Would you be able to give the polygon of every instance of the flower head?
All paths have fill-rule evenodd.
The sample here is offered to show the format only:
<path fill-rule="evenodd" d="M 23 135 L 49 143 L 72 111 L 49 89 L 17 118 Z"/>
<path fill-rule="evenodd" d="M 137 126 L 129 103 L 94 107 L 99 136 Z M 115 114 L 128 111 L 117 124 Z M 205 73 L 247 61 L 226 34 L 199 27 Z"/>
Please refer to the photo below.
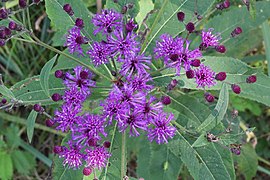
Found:
<path fill-rule="evenodd" d="M 202 43 L 201 46 L 205 48 L 210 47 L 208 46 L 212 46 L 214 47 L 219 45 L 219 40 L 221 40 L 221 38 L 220 34 L 212 34 L 212 31 L 215 29 L 211 28 L 209 29 L 207 30 L 209 31 L 202 30 L 202 36 L 201 34 L 202 39 Z"/>
<path fill-rule="evenodd" d="M 63 147 L 63 151 L 61 152 L 59 156 L 63 158 L 64 158 L 63 164 L 64 166 L 68 165 L 69 169 L 70 168 L 78 169 L 82 164 L 83 154 L 80 152 L 81 148 L 81 147 L 76 145 L 72 145 L 71 141 L 68 142 L 69 146 L 69 149 L 65 147 Z"/>
<path fill-rule="evenodd" d="M 130 127 L 130 131 L 129 132 L 130 136 L 138 136 L 141 134 L 138 131 L 138 129 L 146 130 L 147 125 L 147 121 L 145 121 L 143 114 L 135 112 L 130 112 L 126 114 L 122 114 L 120 119 L 118 121 L 118 127 L 120 132 L 124 132 L 128 127 Z"/>
<path fill-rule="evenodd" d="M 89 70 L 84 68 L 80 66 L 78 66 L 74 68 L 75 76 L 71 75 L 68 71 L 66 74 L 64 83 L 67 87 L 72 88 L 70 87 L 75 87 L 79 88 L 82 93 L 86 94 L 90 94 L 90 92 L 89 88 L 95 86 L 95 82 L 91 80 L 92 76 L 92 74 Z"/>
<path fill-rule="evenodd" d="M 70 104 L 74 106 L 82 107 L 81 106 L 81 105 L 86 99 L 86 95 L 84 94 L 80 91 L 79 91 L 77 87 L 72 86 L 70 89 L 66 90 L 64 95 L 62 97 L 65 102 L 65 103 Z"/>
<path fill-rule="evenodd" d="M 106 64 L 109 60 L 108 57 L 109 59 L 110 52 L 106 43 L 102 41 L 103 42 L 97 43 L 99 42 L 94 42 L 93 44 L 93 48 L 88 51 L 87 54 L 89 54 L 91 59 L 95 66 L 98 66 L 102 64 Z"/>
<path fill-rule="evenodd" d="M 81 35 L 81 29 L 76 26 L 75 26 L 69 30 L 67 36 L 66 34 L 66 39 L 65 46 L 67 46 L 69 50 L 70 53 L 73 54 L 76 52 L 80 55 L 83 55 L 83 50 L 81 46 L 83 44 L 86 42 L 85 39 L 85 37 Z"/>
<path fill-rule="evenodd" d="M 86 162 L 88 167 L 96 168 L 100 170 L 102 168 L 106 167 L 107 163 L 108 163 L 108 159 L 111 155 L 104 147 L 100 146 L 98 147 L 93 148 L 95 149 L 87 149 L 85 150 L 87 154 L 86 153 L 85 160 Z"/>
<path fill-rule="evenodd" d="M 165 63 L 169 60 L 171 55 L 175 54 L 176 50 L 182 48 L 183 43 L 181 42 L 175 41 L 171 36 L 167 34 L 164 34 L 160 36 L 161 41 L 157 41 L 156 43 L 156 47 L 155 47 L 154 51 L 156 55 L 156 58 L 164 57 Z"/>
<path fill-rule="evenodd" d="M 202 64 L 201 64 L 199 68 L 195 70 L 195 75 L 197 86 L 197 88 L 202 87 L 203 89 L 206 85 L 207 86 L 210 88 L 210 87 L 216 84 L 215 77 L 215 72 L 210 68 Z"/>
<path fill-rule="evenodd" d="M 58 123 L 58 126 L 55 128 L 58 130 L 62 130 L 60 131 L 66 132 L 69 128 L 73 129 L 74 124 L 78 121 L 80 117 L 77 114 L 81 111 L 79 107 L 77 106 L 73 106 L 69 104 L 63 104 L 61 110 L 57 110 L 55 113 L 54 121 Z"/>
<path fill-rule="evenodd" d="M 130 58 L 126 58 L 126 59 L 122 61 L 124 62 L 120 71 L 120 75 L 121 74 L 124 76 L 128 75 L 126 76 L 129 78 L 135 73 L 141 74 L 145 74 L 148 72 L 145 70 L 149 70 L 150 69 L 147 64 L 150 64 L 151 62 L 151 57 L 146 57 L 142 55 L 138 55 Z"/>
<path fill-rule="evenodd" d="M 92 22 L 97 28 L 94 32 L 95 36 L 98 32 L 102 32 L 103 34 L 107 34 L 112 32 L 113 30 L 117 29 L 121 29 L 122 27 L 122 22 L 121 24 L 122 19 L 122 15 L 119 13 L 113 10 L 102 10 L 102 12 L 101 14 L 97 14 L 93 17 Z"/>
<path fill-rule="evenodd" d="M 90 139 L 99 140 L 101 139 L 100 133 L 101 134 L 104 136 L 107 136 L 104 129 L 105 128 L 104 125 L 105 119 L 98 115 L 88 114 L 86 114 L 82 116 L 77 123 L 77 125 L 73 130 L 73 135 L 72 139 L 78 143 L 79 144 L 86 140 L 85 142 L 87 143 Z"/>
<path fill-rule="evenodd" d="M 171 114 L 167 117 L 166 113 L 162 112 L 161 112 L 153 119 L 152 123 L 154 126 L 153 128 L 149 128 L 148 131 L 148 138 L 151 142 L 155 139 L 158 144 L 167 143 L 168 143 L 168 138 L 173 138 L 173 137 L 175 134 L 176 128 L 169 125 L 170 121 L 174 118 L 173 114 Z"/>
<path fill-rule="evenodd" d="M 125 37 L 122 30 L 117 30 L 115 31 L 114 31 L 113 35 L 112 35 L 107 38 L 108 40 L 108 46 L 113 55 L 115 55 L 119 54 L 118 60 L 120 60 L 122 58 L 129 58 L 134 57 L 139 50 L 138 45 L 140 44 L 136 41 L 136 37 L 138 37 L 133 33 L 128 33 Z"/>
<path fill-rule="evenodd" d="M 152 87 L 154 86 L 147 84 L 147 83 L 152 80 L 149 74 L 147 73 L 143 73 L 145 74 L 139 74 L 135 76 L 131 79 L 129 79 L 131 83 L 132 88 L 133 86 L 134 91 L 141 91 L 145 90 L 148 91 L 154 88 Z"/>

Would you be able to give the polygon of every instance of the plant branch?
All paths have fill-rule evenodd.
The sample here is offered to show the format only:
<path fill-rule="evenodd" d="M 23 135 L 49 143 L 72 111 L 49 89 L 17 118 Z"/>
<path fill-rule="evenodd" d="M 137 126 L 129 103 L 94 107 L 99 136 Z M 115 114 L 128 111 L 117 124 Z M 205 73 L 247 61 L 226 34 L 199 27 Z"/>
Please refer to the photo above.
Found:
<path fill-rule="evenodd" d="M 124 131 L 122 135 L 122 139 L 121 150 L 122 154 L 121 155 L 121 179 L 123 179 L 126 174 L 126 131 Z"/>

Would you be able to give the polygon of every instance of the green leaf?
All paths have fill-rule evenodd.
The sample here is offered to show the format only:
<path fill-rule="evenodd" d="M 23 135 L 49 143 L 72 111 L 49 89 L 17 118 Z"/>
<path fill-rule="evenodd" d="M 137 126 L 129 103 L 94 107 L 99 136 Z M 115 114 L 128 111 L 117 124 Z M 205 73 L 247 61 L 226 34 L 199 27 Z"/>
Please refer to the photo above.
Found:
<path fill-rule="evenodd" d="M 206 146 L 195 148 L 189 143 L 187 139 L 178 132 L 180 139 L 174 140 L 168 143 L 169 148 L 176 156 L 181 158 L 182 161 L 188 169 L 190 173 L 194 179 L 208 179 L 206 180 L 216 179 L 220 180 L 235 179 L 233 166 L 231 154 L 229 150 L 225 149 L 218 144 L 210 143 Z"/>
<path fill-rule="evenodd" d="M 0 84 L 0 93 L 5 97 L 9 97 L 7 98 L 14 99 L 15 97 L 13 93 L 12 93 L 10 89 L 9 89 L 5 86 L 2 84 Z"/>
<path fill-rule="evenodd" d="M 239 171 L 245 176 L 245 179 L 250 180 L 256 175 L 258 164 L 258 160 L 257 155 L 254 148 L 250 145 L 252 144 L 246 144 L 241 147 L 241 152 L 240 156 L 235 156 L 235 160 L 237 161 L 239 167 Z"/>
<path fill-rule="evenodd" d="M 268 20 L 266 21 L 262 24 L 262 29 L 264 41 L 264 44 L 266 53 L 266 57 L 268 64 L 267 62 L 268 66 L 268 76 L 270 76 L 270 36 L 269 31 L 270 33 L 270 28 Z"/>
<path fill-rule="evenodd" d="M 179 157 L 174 154 L 170 152 L 168 146 L 164 144 L 163 145 L 159 145 L 154 142 L 150 144 L 151 150 L 151 154 L 150 165 L 149 170 L 150 168 L 150 178 L 153 179 L 158 179 L 163 180 L 172 179 L 176 180 L 179 176 L 182 163 L 182 162 Z"/>
<path fill-rule="evenodd" d="M 28 105 L 33 105 L 38 103 L 42 103 L 40 104 L 43 105 L 57 104 L 57 102 L 52 101 L 45 93 L 41 86 L 40 80 L 40 76 L 33 76 L 35 77 L 28 78 L 24 80 L 17 83 L 11 87 L 11 89 L 17 99 L 23 101 L 23 104 Z M 64 89 L 65 89 L 62 83 L 62 80 L 55 78 L 53 74 L 51 74 L 49 78 L 54 80 L 49 81 L 49 92 L 53 94 L 54 93 L 64 94 L 63 93 Z"/>
<path fill-rule="evenodd" d="M 148 13 L 152 10 L 153 10 L 154 6 L 153 2 L 151 1 L 153 0 L 143 0 L 139 1 L 140 10 L 138 14 L 135 19 L 139 26 L 141 26 L 143 21 L 147 14 Z"/>
<path fill-rule="evenodd" d="M 162 34 L 170 32 L 170 35 L 175 36 L 179 34 L 184 31 L 185 27 L 183 24 L 179 22 L 177 18 L 176 13 L 180 11 L 184 11 L 185 13 L 185 18 L 188 19 L 192 19 L 192 18 L 194 14 L 195 4 L 196 4 L 195 0 L 156 0 L 155 3 L 154 9 L 158 12 L 148 19 L 147 23 L 148 27 L 150 30 L 142 46 L 142 51 L 144 52 L 149 49 L 153 50 L 152 49 L 156 41 L 160 36 Z M 197 10 L 200 15 L 204 15 L 205 12 L 211 7 L 214 2 L 213 0 L 203 1 L 204 0 L 200 0 L 196 2 L 200 5 Z"/>
<path fill-rule="evenodd" d="M 131 17 L 135 18 L 137 14 L 138 14 L 140 10 L 139 1 L 137 0 L 119 0 L 116 2 L 115 2 L 111 0 L 106 0 L 106 3 L 105 8 L 108 9 L 113 9 L 117 11 L 117 12 L 121 12 L 123 7 L 126 5 L 131 4 L 134 6 L 132 8 L 127 10 L 127 15 L 128 13 Z"/>
<path fill-rule="evenodd" d="M 36 149 L 28 144 L 22 140 L 20 142 L 20 146 L 27 151 L 33 155 L 49 167 L 51 167 L 52 163 L 52 161 L 47 157 Z"/>
<path fill-rule="evenodd" d="M 40 84 L 45 93 L 48 97 L 50 97 L 49 86 L 49 80 L 50 72 L 57 58 L 57 55 L 52 58 L 52 59 L 48 61 L 42 69 L 40 75 Z"/>
<path fill-rule="evenodd" d="M 89 12 L 84 3 L 82 0 L 75 0 L 77 1 L 71 0 L 45 0 L 45 2 L 46 12 L 51 21 L 53 28 L 54 29 L 56 33 L 53 38 L 53 45 L 57 46 L 61 46 L 65 43 L 65 39 L 64 35 L 68 32 L 69 29 L 73 27 L 75 23 L 74 19 L 67 14 L 63 9 L 63 5 L 68 3 L 71 5 L 74 12 L 74 16 L 82 18 L 84 20 L 85 24 L 84 30 L 85 30 L 84 34 L 87 38 L 96 40 L 98 38 L 93 35 L 93 24 L 88 22 L 92 21 L 89 17 L 90 12 Z"/>
<path fill-rule="evenodd" d="M 215 108 L 212 112 L 207 118 L 197 129 L 198 132 L 205 132 L 210 130 L 220 123 L 223 119 L 228 107 L 229 100 L 229 96 L 228 85 L 224 83 L 220 92 L 218 101 Z"/>
<path fill-rule="evenodd" d="M 24 174 L 25 175 L 29 174 L 31 170 L 33 170 L 36 165 L 36 162 L 34 156 L 27 152 L 25 152 L 18 150 L 16 150 L 11 153 L 11 155 L 12 161 L 14 165 L 14 167 L 20 174 Z"/>
<path fill-rule="evenodd" d="M 120 176 L 121 178 L 121 148 L 122 142 L 121 140 L 122 134 L 117 132 L 117 124 L 115 124 L 115 126 L 109 130 L 109 134 L 111 145 L 109 151 L 112 154 L 108 161 L 108 163 L 106 167 L 102 172 L 100 178 L 100 179 L 105 180 L 110 180 L 119 179 Z"/>
<path fill-rule="evenodd" d="M 187 126 L 191 128 L 191 127 L 196 128 L 201 125 L 201 124 L 207 117 L 207 113 L 208 115 L 211 111 L 210 112 L 209 107 L 201 103 L 200 103 L 198 99 L 191 96 L 185 95 L 181 95 L 178 93 L 171 93 L 169 95 L 172 101 L 172 103 L 170 106 L 170 108 L 172 108 L 176 110 L 176 111 L 180 113 L 179 117 L 177 118 L 177 122 L 178 122 L 183 125 L 183 119 L 187 119 Z"/>
<path fill-rule="evenodd" d="M 257 12 L 256 19 L 250 18 L 249 12 L 245 6 L 240 7 L 242 8 L 236 7 L 232 8 L 228 11 L 224 12 L 220 15 L 218 15 L 209 20 L 205 25 L 204 28 L 215 28 L 215 32 L 222 32 L 223 40 L 231 36 L 230 34 L 234 28 L 238 26 L 242 28 L 243 32 L 238 36 L 234 38 L 230 38 L 229 40 L 225 42 L 226 49 L 226 55 L 238 58 L 242 58 L 245 54 L 243 53 L 248 51 L 247 50 L 254 48 L 253 46 L 246 46 L 247 39 L 254 43 L 253 39 L 257 38 L 258 31 L 254 31 L 256 29 L 264 22 L 270 17 L 270 10 L 269 12 L 270 5 L 270 1 L 261 1 L 256 3 L 256 14 Z M 219 22 L 222 18 L 222 23 Z M 249 33 L 253 32 L 253 34 Z M 241 16 L 238 15 L 241 14 Z M 241 51 L 238 50 L 241 49 Z"/>
<path fill-rule="evenodd" d="M 26 123 L 27 127 L 27 135 L 29 142 L 30 144 L 31 142 L 33 137 L 34 129 L 35 121 L 37 117 L 38 113 L 39 112 L 37 112 L 33 110 L 32 110 L 29 115 L 27 119 L 27 125 Z"/>
<path fill-rule="evenodd" d="M 4 130 L 4 134 L 6 137 L 6 141 L 9 147 L 13 149 L 17 148 L 20 144 L 19 129 L 18 127 L 13 124 L 12 123 L 9 127 Z"/>
<path fill-rule="evenodd" d="M 4 151 L 0 151 L 0 179 L 5 180 L 7 180 L 12 179 L 13 171 L 13 166 L 12 162 L 11 155 Z"/>
<path fill-rule="evenodd" d="M 270 96 L 269 92 L 270 88 L 270 78 L 263 74 L 260 70 L 250 67 L 246 64 L 237 59 L 226 57 L 205 56 L 204 59 L 205 59 L 204 64 L 210 67 L 216 72 L 226 72 L 227 74 L 226 82 L 233 84 L 234 83 L 238 84 L 240 82 L 245 82 L 247 77 L 255 73 L 257 77 L 257 82 L 253 84 L 241 83 L 240 86 L 242 90 L 239 96 L 259 102 L 264 104 L 270 107 Z M 159 76 L 152 78 L 157 81 L 167 76 L 174 76 L 174 79 L 179 80 L 179 86 L 182 88 L 194 89 L 197 90 L 197 85 L 194 80 L 187 79 L 186 76 L 175 76 L 175 71 L 170 69 L 169 70 L 162 72 L 163 76 Z M 220 90 L 222 86 L 222 83 L 219 83 L 215 86 L 208 89 L 210 90 Z"/>

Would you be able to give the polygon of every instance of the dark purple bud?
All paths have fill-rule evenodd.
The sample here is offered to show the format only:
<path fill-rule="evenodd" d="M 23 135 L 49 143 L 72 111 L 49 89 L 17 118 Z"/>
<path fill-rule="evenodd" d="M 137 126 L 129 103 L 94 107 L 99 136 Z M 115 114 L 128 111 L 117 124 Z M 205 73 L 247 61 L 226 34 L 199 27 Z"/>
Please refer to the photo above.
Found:
<path fill-rule="evenodd" d="M 92 147 L 98 146 L 97 145 L 97 141 L 95 139 L 91 139 L 88 141 L 88 145 Z"/>
<path fill-rule="evenodd" d="M 186 25 L 186 30 L 190 33 L 192 33 L 195 29 L 194 23 L 190 22 Z"/>
<path fill-rule="evenodd" d="M 224 9 L 224 5 L 223 2 L 221 3 L 216 4 L 216 9 L 223 10 Z"/>
<path fill-rule="evenodd" d="M 248 77 L 247 76 L 246 82 L 249 83 L 254 83 L 258 80 L 257 79 L 256 75 L 252 75 Z"/>
<path fill-rule="evenodd" d="M 199 59 L 196 59 L 191 61 L 191 66 L 198 67 L 199 67 L 201 63 Z"/>
<path fill-rule="evenodd" d="M 241 154 L 241 150 L 238 148 L 230 148 L 231 152 L 235 154 L 236 155 L 240 155 Z"/>
<path fill-rule="evenodd" d="M 54 93 L 51 98 L 52 98 L 52 100 L 56 102 L 62 99 L 61 95 L 57 93 Z"/>
<path fill-rule="evenodd" d="M 106 140 L 103 144 L 104 147 L 106 148 L 110 148 L 111 144 L 111 142 L 107 141 Z"/>
<path fill-rule="evenodd" d="M 14 30 L 18 29 L 17 28 L 17 24 L 13 21 L 10 21 L 9 24 L 9 29 Z"/>
<path fill-rule="evenodd" d="M 230 1 L 229 0 L 225 0 L 223 3 L 223 7 L 226 9 L 230 7 Z"/>
<path fill-rule="evenodd" d="M 12 33 L 10 29 L 6 27 L 4 29 L 5 33 L 5 37 L 8 38 L 10 37 Z"/>
<path fill-rule="evenodd" d="M 55 77 L 58 78 L 63 78 L 64 76 L 64 75 L 63 71 L 59 70 L 56 70 L 55 73 Z"/>
<path fill-rule="evenodd" d="M 53 151 L 55 154 L 59 154 L 64 151 L 63 150 L 62 146 L 55 146 L 53 150 Z"/>
<path fill-rule="evenodd" d="M 215 48 L 217 52 L 221 53 L 225 53 L 226 51 L 226 47 L 223 45 L 218 45 L 220 46 L 216 46 Z"/>
<path fill-rule="evenodd" d="M 178 83 L 179 82 L 175 79 L 173 79 L 170 83 L 172 87 L 175 87 Z"/>
<path fill-rule="evenodd" d="M 195 75 L 193 70 L 190 70 L 186 71 L 186 76 L 188 79 L 192 79 L 194 76 Z"/>
<path fill-rule="evenodd" d="M 79 18 L 77 18 L 75 24 L 77 27 L 82 28 L 84 27 L 84 23 L 83 19 Z"/>
<path fill-rule="evenodd" d="M 0 19 L 7 19 L 8 17 L 8 13 L 7 9 L 3 8 L 1 9 L 0 10 Z"/>
<path fill-rule="evenodd" d="M 19 0 L 19 4 L 20 8 L 25 8 L 27 5 L 27 1 L 25 0 Z"/>
<path fill-rule="evenodd" d="M 7 99 L 3 98 L 1 101 L 2 104 L 6 104 L 7 103 Z"/>
<path fill-rule="evenodd" d="M 204 96 L 206 100 L 206 101 L 212 103 L 210 102 L 214 102 L 215 98 L 211 93 L 205 93 Z"/>
<path fill-rule="evenodd" d="M 219 81 L 224 81 L 225 80 L 227 76 L 226 77 L 226 72 L 218 72 L 220 73 L 216 74 L 215 79 Z"/>
<path fill-rule="evenodd" d="M 231 87 L 233 92 L 237 94 L 240 94 L 241 93 L 241 89 L 240 86 L 236 85 L 237 84 L 232 84 Z"/>
<path fill-rule="evenodd" d="M 179 56 L 177 55 L 179 54 L 172 54 L 171 56 L 170 54 L 170 59 L 173 61 L 177 61 Z"/>
<path fill-rule="evenodd" d="M 197 15 L 197 20 L 202 20 L 203 18 L 203 16 L 199 15 Z"/>
<path fill-rule="evenodd" d="M 122 14 L 126 14 L 126 13 L 128 9 L 129 8 L 125 5 L 124 7 L 123 5 L 121 12 Z"/>
<path fill-rule="evenodd" d="M 4 46 L 6 42 L 4 41 L 6 40 L 0 39 L 0 47 Z"/>
<path fill-rule="evenodd" d="M 76 43 L 80 44 L 84 44 L 85 42 L 84 38 L 82 36 L 78 36 L 75 40 Z"/>
<path fill-rule="evenodd" d="M 234 37 L 242 33 L 242 28 L 241 27 L 237 27 L 231 32 L 231 36 Z"/>
<path fill-rule="evenodd" d="M 178 12 L 177 15 L 178 20 L 181 22 L 183 22 L 185 18 L 185 13 L 183 12 Z"/>
<path fill-rule="evenodd" d="M 87 79 L 89 75 L 87 71 L 81 71 L 80 74 L 80 78 L 83 79 Z"/>
<path fill-rule="evenodd" d="M 88 167 L 85 167 L 83 170 L 83 175 L 88 176 L 92 173 L 92 169 Z"/>
<path fill-rule="evenodd" d="M 169 96 L 162 96 L 161 99 L 162 104 L 167 105 L 169 105 L 171 102 L 171 100 Z"/>
<path fill-rule="evenodd" d="M 115 77 L 116 77 L 117 73 L 115 71 L 111 71 L 111 75 Z"/>
<path fill-rule="evenodd" d="M 41 106 L 39 104 L 35 104 L 33 107 L 33 110 L 37 112 L 40 112 L 41 110 Z"/>
<path fill-rule="evenodd" d="M 54 125 L 54 121 L 50 119 L 47 119 L 45 122 L 46 126 L 51 127 Z"/>
<path fill-rule="evenodd" d="M 134 19 L 131 19 L 127 22 L 126 27 L 127 32 L 131 32 L 138 26 L 134 23 Z"/>
<path fill-rule="evenodd" d="M 70 4 L 65 4 L 63 7 L 64 11 L 71 16 L 74 14 L 74 13 Z"/>

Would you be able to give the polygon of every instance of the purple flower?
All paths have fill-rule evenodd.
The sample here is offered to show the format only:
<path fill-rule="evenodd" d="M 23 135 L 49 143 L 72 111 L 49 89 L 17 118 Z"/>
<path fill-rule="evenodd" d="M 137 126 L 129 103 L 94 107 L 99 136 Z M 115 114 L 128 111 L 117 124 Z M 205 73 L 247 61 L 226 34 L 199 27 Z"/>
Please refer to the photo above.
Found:
<path fill-rule="evenodd" d="M 57 110 L 55 113 L 54 121 L 58 123 L 59 125 L 55 128 L 58 130 L 62 130 L 60 131 L 66 132 L 69 128 L 72 129 L 73 129 L 74 124 L 77 123 L 80 117 L 77 115 L 80 111 L 80 107 L 76 106 L 73 106 L 69 104 L 64 104 L 63 106 L 62 104 L 61 110 Z"/>
<path fill-rule="evenodd" d="M 86 42 L 84 37 L 81 35 L 81 29 L 75 26 L 68 31 L 68 35 L 66 35 L 66 41 L 64 45 L 68 47 L 70 53 L 73 54 L 76 52 L 83 56 L 83 50 L 81 46 L 83 44 Z"/>
<path fill-rule="evenodd" d="M 130 107 L 129 103 L 125 102 L 121 102 L 121 104 L 117 98 L 110 97 L 112 98 L 107 98 L 105 102 L 100 105 L 103 106 L 103 116 L 106 118 L 108 118 L 108 124 L 110 125 L 112 122 L 113 118 L 117 119 L 117 120 L 119 119 L 121 114 L 125 114 L 128 110 L 129 112 L 129 107 Z"/>
<path fill-rule="evenodd" d="M 82 93 L 78 89 L 78 88 L 73 86 L 69 89 L 65 91 L 65 93 L 62 97 L 65 102 L 65 103 L 69 104 L 73 104 L 71 105 L 75 106 L 81 107 L 81 105 L 86 99 L 86 95 Z"/>
<path fill-rule="evenodd" d="M 145 119 L 149 121 L 153 118 L 158 115 L 161 111 L 163 107 L 162 103 L 160 102 L 156 102 L 157 100 L 157 98 L 153 96 L 150 96 L 149 100 L 144 102 L 143 104 L 136 107 L 137 111 L 140 113 L 144 114 Z"/>
<path fill-rule="evenodd" d="M 123 87 L 119 88 L 118 86 L 114 86 L 114 87 L 110 93 L 109 96 L 111 98 L 115 98 L 120 102 L 126 102 L 130 104 L 132 106 L 137 106 L 138 104 L 142 104 L 145 100 L 145 93 L 139 92 L 134 92 L 134 90 L 132 86 L 129 84 L 125 83 L 124 82 Z"/>
<path fill-rule="evenodd" d="M 154 51 L 156 55 L 156 59 L 157 58 L 165 57 L 164 58 L 166 64 L 170 58 L 171 55 L 175 54 L 176 50 L 182 48 L 183 44 L 182 40 L 179 37 L 176 42 L 171 36 L 167 34 L 164 34 L 160 36 L 161 41 L 157 41 L 156 43 L 156 47 L 155 47 Z"/>
<path fill-rule="evenodd" d="M 143 114 L 135 112 L 130 112 L 126 114 L 122 114 L 120 119 L 118 121 L 118 127 L 120 132 L 124 132 L 128 127 L 130 127 L 130 131 L 129 132 L 130 136 L 139 136 L 140 134 L 137 129 L 147 130 L 147 121 L 145 121 L 144 116 Z"/>
<path fill-rule="evenodd" d="M 75 143 L 78 144 L 79 144 L 86 140 L 85 143 L 87 143 L 90 139 L 99 140 L 101 139 L 100 134 L 104 135 L 102 136 L 107 136 L 107 135 L 104 130 L 104 125 L 105 119 L 104 119 L 98 115 L 88 114 L 86 114 L 82 116 L 77 123 L 77 125 L 73 130 L 73 135 L 72 139 L 77 142 Z"/>
<path fill-rule="evenodd" d="M 205 48 L 210 47 L 208 46 L 212 46 L 214 47 L 219 45 L 219 40 L 221 40 L 221 37 L 219 33 L 217 34 L 212 34 L 212 31 L 215 29 L 211 28 L 209 29 L 207 30 L 209 31 L 202 30 L 202 42 L 201 46 Z"/>
<path fill-rule="evenodd" d="M 202 64 L 201 64 L 199 68 L 195 70 L 195 75 L 197 86 L 198 84 L 197 88 L 202 87 L 203 89 L 206 85 L 207 86 L 210 88 L 210 87 L 216 84 L 215 77 L 215 72 L 210 68 Z"/>
<path fill-rule="evenodd" d="M 186 71 L 190 70 L 190 65 L 191 67 L 192 60 L 196 59 L 202 56 L 202 54 L 198 48 L 194 50 L 189 50 L 189 45 L 190 43 L 187 39 L 186 41 L 182 40 L 181 38 L 177 38 L 176 37 L 175 42 L 180 42 L 176 44 L 178 44 L 178 48 L 175 53 L 175 57 L 171 59 L 172 60 L 168 62 L 168 66 L 171 67 L 175 67 L 176 69 L 176 75 L 180 75 L 181 68 L 182 66 L 184 67 Z M 184 41 L 185 42 L 185 46 L 184 43 Z M 179 44 L 182 43 L 181 45 Z"/>
<path fill-rule="evenodd" d="M 119 56 L 118 60 L 120 60 L 122 58 L 130 58 L 135 56 L 137 52 L 139 52 L 140 49 L 138 48 L 139 42 L 136 41 L 136 37 L 138 37 L 133 33 L 128 33 L 125 37 L 122 30 L 117 30 L 113 33 L 114 35 L 114 36 L 112 35 L 107 38 L 108 40 L 108 46 L 110 50 L 113 54 L 111 55 L 115 56 L 115 55 L 119 54 Z"/>
<path fill-rule="evenodd" d="M 82 162 L 83 154 L 80 152 L 81 148 L 80 146 L 72 145 L 71 141 L 68 142 L 69 146 L 69 149 L 65 147 L 63 147 L 64 150 L 60 153 L 59 157 L 64 158 L 63 164 L 64 166 L 68 165 L 69 169 L 70 168 L 78 169 L 82 164 Z"/>
<path fill-rule="evenodd" d="M 81 92 L 85 94 L 90 94 L 90 87 L 95 87 L 95 82 L 91 80 L 92 74 L 89 70 L 84 68 L 80 66 L 78 66 L 74 68 L 75 76 L 72 75 L 68 72 L 66 73 L 65 78 L 64 84 L 69 88 L 74 87 L 80 88 Z"/>
<path fill-rule="evenodd" d="M 166 113 L 162 112 L 160 112 L 153 120 L 153 122 L 154 128 L 149 128 L 148 131 L 148 138 L 151 142 L 155 139 L 158 144 L 167 143 L 168 143 L 168 138 L 173 138 L 173 137 L 175 134 L 176 128 L 172 126 L 169 125 L 170 121 L 174 119 L 174 118 L 173 114 L 171 114 L 167 117 Z"/>
<path fill-rule="evenodd" d="M 132 56 L 131 58 L 127 58 L 124 60 L 122 61 L 124 62 L 120 71 L 120 75 L 121 74 L 124 76 L 128 75 L 126 76 L 129 78 L 135 73 L 141 74 L 145 74 L 147 73 L 146 69 L 147 70 L 151 69 L 145 64 L 150 64 L 151 62 L 151 57 L 146 57 L 142 55 L 138 55 L 136 56 Z"/>
<path fill-rule="evenodd" d="M 148 73 L 143 73 L 145 74 L 139 74 L 133 77 L 133 79 L 129 79 L 130 83 L 131 81 L 131 86 L 133 87 L 134 91 L 141 91 L 145 90 L 148 91 L 154 88 L 153 87 L 153 86 L 146 83 L 148 82 L 152 80 L 152 79 Z"/>
<path fill-rule="evenodd" d="M 107 34 L 112 32 L 115 29 L 121 29 L 122 27 L 122 22 L 121 24 L 122 19 L 122 15 L 117 12 L 113 10 L 102 10 L 102 12 L 101 14 L 97 14 L 93 17 L 92 22 L 96 27 L 99 27 L 94 31 L 94 35 L 95 35 L 99 32 L 102 32 L 103 34 Z"/>
<path fill-rule="evenodd" d="M 85 160 L 87 162 L 87 166 L 90 167 L 96 168 L 100 170 L 101 168 L 105 168 L 108 162 L 108 160 L 111 155 L 104 147 L 100 146 L 98 147 L 93 148 L 95 149 L 87 149 L 85 150 L 87 154 L 86 153 Z"/>
<path fill-rule="evenodd" d="M 110 52 L 106 43 L 102 41 L 103 42 L 97 43 L 99 42 L 94 42 L 93 44 L 93 48 L 88 51 L 87 54 L 89 54 L 91 59 L 95 66 L 98 66 L 102 64 L 105 64 L 110 60 L 108 59 L 111 52 Z"/>

